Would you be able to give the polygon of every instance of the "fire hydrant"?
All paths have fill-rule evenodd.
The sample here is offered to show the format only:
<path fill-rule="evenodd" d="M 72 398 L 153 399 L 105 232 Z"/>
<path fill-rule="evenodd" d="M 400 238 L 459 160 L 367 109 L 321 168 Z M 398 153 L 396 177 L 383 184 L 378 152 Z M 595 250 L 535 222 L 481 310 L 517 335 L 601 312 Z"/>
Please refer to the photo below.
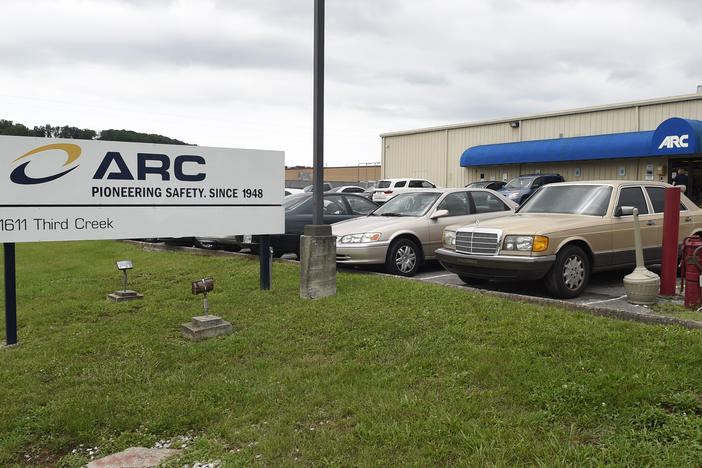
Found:
<path fill-rule="evenodd" d="M 702 302 L 702 295 L 700 281 L 702 270 L 700 261 L 702 260 L 702 239 L 695 235 L 684 239 L 683 243 L 683 247 L 681 271 L 681 282 L 684 286 L 685 294 L 685 307 L 689 309 L 697 309 Z"/>

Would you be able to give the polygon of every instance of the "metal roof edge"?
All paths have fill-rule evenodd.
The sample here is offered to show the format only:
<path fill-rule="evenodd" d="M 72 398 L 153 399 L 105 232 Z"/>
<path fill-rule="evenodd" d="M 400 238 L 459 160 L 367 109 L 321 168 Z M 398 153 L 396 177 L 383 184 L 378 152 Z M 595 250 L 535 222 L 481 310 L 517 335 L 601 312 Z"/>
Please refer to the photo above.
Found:
<path fill-rule="evenodd" d="M 504 118 L 492 119 L 439 126 L 392 132 L 381 133 L 379 136 L 382 138 L 386 137 L 399 136 L 423 133 L 435 131 L 442 131 L 460 128 L 474 127 L 493 124 L 504 123 L 508 123 L 512 121 L 534 120 L 539 118 L 554 117 L 572 114 L 595 112 L 601 111 L 660 104 L 696 100 L 702 100 L 702 93 L 694 93 L 690 94 L 665 97 L 603 105 L 593 106 L 557 111 L 522 115 Z"/>

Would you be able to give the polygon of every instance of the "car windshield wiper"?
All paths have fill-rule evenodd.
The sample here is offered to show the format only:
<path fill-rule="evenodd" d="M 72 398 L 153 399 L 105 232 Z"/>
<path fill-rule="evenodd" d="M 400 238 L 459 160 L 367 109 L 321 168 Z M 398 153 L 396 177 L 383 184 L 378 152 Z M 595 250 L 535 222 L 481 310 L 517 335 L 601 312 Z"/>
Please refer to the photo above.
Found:
<path fill-rule="evenodd" d="M 391 213 L 383 213 L 379 215 L 381 216 L 387 216 L 398 217 L 405 216 L 404 214 L 389 212 Z"/>

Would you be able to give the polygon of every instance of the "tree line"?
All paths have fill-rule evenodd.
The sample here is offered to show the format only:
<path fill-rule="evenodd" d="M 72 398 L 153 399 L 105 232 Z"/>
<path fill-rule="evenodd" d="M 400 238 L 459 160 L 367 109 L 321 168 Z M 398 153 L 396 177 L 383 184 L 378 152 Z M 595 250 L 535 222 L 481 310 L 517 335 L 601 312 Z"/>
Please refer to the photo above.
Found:
<path fill-rule="evenodd" d="M 25 125 L 18 123 L 14 123 L 10 120 L 0 119 L 0 135 L 23 136 L 53 138 L 84 139 L 93 139 L 109 141 L 118 141 L 148 143 L 175 144 L 186 145 L 187 143 L 179 140 L 156 134 L 147 134 L 124 129 L 120 130 L 113 129 L 103 130 L 99 132 L 89 129 L 81 129 L 76 127 L 66 126 L 53 126 L 49 124 L 42 126 L 35 126 L 31 129 Z"/>

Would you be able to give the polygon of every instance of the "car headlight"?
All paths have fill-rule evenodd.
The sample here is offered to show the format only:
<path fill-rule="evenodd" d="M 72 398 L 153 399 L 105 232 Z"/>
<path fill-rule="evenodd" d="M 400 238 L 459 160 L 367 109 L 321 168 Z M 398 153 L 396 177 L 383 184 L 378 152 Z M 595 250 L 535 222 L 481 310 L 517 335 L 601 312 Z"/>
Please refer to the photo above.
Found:
<path fill-rule="evenodd" d="M 379 241 L 381 238 L 381 233 L 377 232 L 369 232 L 365 233 L 357 233 L 345 235 L 338 239 L 338 243 L 341 244 L 366 243 L 369 243 Z"/>
<path fill-rule="evenodd" d="M 509 235 L 504 237 L 503 250 L 522 251 L 531 251 L 538 252 L 545 251 L 548 247 L 548 237 L 540 236 L 518 235 Z"/>
<path fill-rule="evenodd" d="M 448 230 L 444 230 L 442 236 L 442 241 L 443 247 L 450 249 L 456 249 L 456 231 Z"/>
<path fill-rule="evenodd" d="M 512 193 L 508 195 L 508 198 L 512 200 L 517 199 L 519 197 L 519 193 Z"/>

